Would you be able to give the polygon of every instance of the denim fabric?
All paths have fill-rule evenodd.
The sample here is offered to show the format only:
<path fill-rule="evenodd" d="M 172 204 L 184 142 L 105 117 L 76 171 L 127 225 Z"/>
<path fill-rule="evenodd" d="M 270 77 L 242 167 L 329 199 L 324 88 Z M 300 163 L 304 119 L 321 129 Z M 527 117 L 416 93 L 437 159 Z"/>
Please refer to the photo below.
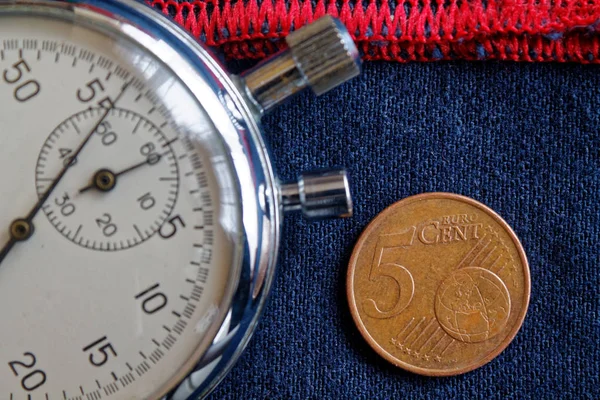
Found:
<path fill-rule="evenodd" d="M 262 320 L 245 354 L 210 398 L 239 399 L 530 399 L 600 399 L 600 346 L 600 68 L 580 65 L 484 63 L 394 64 L 368 63 L 362 76 L 318 100 L 307 93 L 264 118 L 264 128 L 280 178 L 293 179 L 300 170 L 336 165 L 348 168 L 352 181 L 356 215 L 352 219 L 310 223 L 295 215 L 286 218 L 276 280 Z M 392 366 L 372 351 L 353 324 L 347 305 L 345 283 L 348 261 L 355 242 L 369 221 L 387 206 L 407 196 L 430 191 L 448 191 L 473 197 L 494 209 L 513 227 L 524 246 L 530 262 L 532 282 L 531 303 L 524 325 L 511 345 L 488 365 L 464 375 L 446 378 L 423 378 Z"/>

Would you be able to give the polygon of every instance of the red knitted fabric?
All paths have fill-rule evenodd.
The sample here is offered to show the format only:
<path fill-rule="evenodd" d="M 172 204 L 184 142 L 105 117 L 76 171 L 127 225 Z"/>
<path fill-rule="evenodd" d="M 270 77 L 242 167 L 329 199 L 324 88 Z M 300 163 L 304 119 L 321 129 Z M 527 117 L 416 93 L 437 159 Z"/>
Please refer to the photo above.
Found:
<path fill-rule="evenodd" d="M 171 16 L 194 35 L 209 45 L 219 47 L 231 58 L 262 58 L 284 46 L 281 38 L 291 31 L 327 13 L 340 18 L 353 36 L 365 59 L 396 61 L 428 61 L 458 59 L 479 60 L 487 59 L 525 61 L 546 61 L 598 63 L 600 58 L 600 0 L 392 0 L 388 1 L 380 0 L 205 0 L 185 1 L 150 0 L 154 7 Z"/>

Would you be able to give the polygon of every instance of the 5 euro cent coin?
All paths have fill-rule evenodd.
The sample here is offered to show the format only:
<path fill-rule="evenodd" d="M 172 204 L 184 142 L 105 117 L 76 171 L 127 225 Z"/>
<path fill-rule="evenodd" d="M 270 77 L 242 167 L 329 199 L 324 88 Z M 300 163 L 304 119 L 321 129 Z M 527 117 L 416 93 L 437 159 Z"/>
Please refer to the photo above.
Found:
<path fill-rule="evenodd" d="M 357 242 L 350 261 L 347 282 L 347 293 L 352 317 L 363 337 L 376 352 L 394 365 L 418 374 L 433 376 L 445 376 L 462 374 L 484 365 L 500 354 L 510 343 L 520 329 L 528 308 L 530 292 L 530 276 L 527 258 L 519 240 L 509 225 L 494 211 L 473 199 L 450 193 L 426 193 L 403 199 L 385 210 L 370 223 Z"/>

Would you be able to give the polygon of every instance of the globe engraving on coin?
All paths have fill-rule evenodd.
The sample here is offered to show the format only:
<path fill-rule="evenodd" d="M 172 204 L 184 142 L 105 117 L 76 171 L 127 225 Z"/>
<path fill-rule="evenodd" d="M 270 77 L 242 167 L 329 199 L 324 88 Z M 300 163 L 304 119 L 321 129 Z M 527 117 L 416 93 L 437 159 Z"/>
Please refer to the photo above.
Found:
<path fill-rule="evenodd" d="M 393 364 L 419 374 L 437 376 L 456 375 L 470 371 L 487 363 L 503 351 L 514 338 L 521 326 L 528 307 L 530 291 L 529 267 L 524 251 L 517 237 L 507 223 L 491 209 L 473 199 L 449 193 L 428 193 L 407 198 L 386 209 L 366 228 L 356 245 L 350 262 L 347 281 L 347 293 L 352 316 L 361 333 L 374 350 Z"/>
<path fill-rule="evenodd" d="M 506 324 L 510 311 L 510 296 L 506 287 L 500 278 L 491 271 L 476 267 L 467 267 L 455 272 L 441 284 L 437 291 L 435 303 L 435 312 L 438 322 L 445 331 L 455 339 L 463 342 L 470 343 L 485 341 L 498 334 Z"/>

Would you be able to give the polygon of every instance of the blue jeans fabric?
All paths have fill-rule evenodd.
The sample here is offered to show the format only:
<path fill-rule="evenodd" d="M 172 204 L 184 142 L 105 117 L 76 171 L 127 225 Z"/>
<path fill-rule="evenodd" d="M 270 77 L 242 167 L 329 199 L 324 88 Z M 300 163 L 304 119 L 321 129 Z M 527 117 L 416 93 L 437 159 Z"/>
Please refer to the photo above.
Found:
<path fill-rule="evenodd" d="M 319 99 L 307 93 L 264 118 L 264 128 L 280 178 L 293 180 L 301 170 L 335 165 L 350 170 L 356 212 L 353 219 L 310 223 L 297 216 L 286 217 L 277 275 L 263 318 L 245 354 L 210 398 L 223 399 L 600 399 L 600 68 L 592 66 L 543 64 L 478 63 L 397 64 L 366 63 L 363 76 Z M 509 347 L 488 365 L 464 375 L 445 378 L 424 378 L 394 367 L 373 352 L 353 325 L 346 299 L 345 281 L 350 254 L 361 231 L 385 207 L 409 195 L 432 191 L 446 191 L 470 196 L 494 209 L 512 226 L 523 243 L 530 263 L 532 284 L 531 303 L 523 327 Z"/>

